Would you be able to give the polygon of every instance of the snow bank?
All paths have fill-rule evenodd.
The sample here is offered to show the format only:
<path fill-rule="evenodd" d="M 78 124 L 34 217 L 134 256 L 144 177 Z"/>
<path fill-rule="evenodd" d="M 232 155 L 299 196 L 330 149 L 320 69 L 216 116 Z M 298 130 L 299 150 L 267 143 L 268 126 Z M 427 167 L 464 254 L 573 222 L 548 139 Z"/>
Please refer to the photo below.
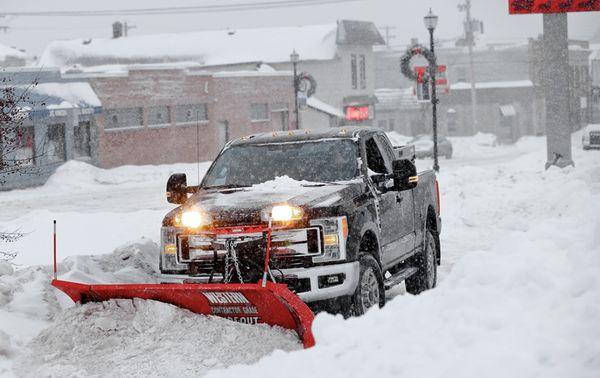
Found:
<path fill-rule="evenodd" d="M 208 370 L 240 363 L 252 363 L 276 349 L 291 351 L 302 348 L 293 332 L 262 326 L 253 326 L 234 323 L 223 319 L 205 317 L 163 303 L 139 300 L 117 300 L 103 303 L 90 303 L 61 313 L 50 327 L 40 333 L 29 345 L 29 351 L 20 358 L 16 365 L 16 373 L 25 377 L 52 376 L 167 376 L 171 377 L 204 375 Z"/>
<path fill-rule="evenodd" d="M 600 156 L 576 152 L 577 169 L 544 171 L 543 138 L 532 138 L 507 149 L 514 154 L 526 145 L 529 151 L 516 158 L 497 163 L 494 157 L 481 157 L 481 164 L 492 161 L 488 166 L 471 165 L 449 168 L 440 178 L 443 202 L 444 233 L 442 243 L 447 264 L 454 265 L 437 289 L 416 297 L 407 295 L 396 297 L 383 310 L 374 310 L 362 318 L 347 320 L 327 315 L 318 316 L 313 327 L 317 345 L 314 349 L 293 353 L 277 352 L 250 367 L 234 367 L 209 374 L 212 378 L 246 376 L 277 377 L 283 372 L 289 377 L 325 376 L 333 378 L 375 376 L 416 377 L 597 377 L 600 370 L 600 255 Z"/>
<path fill-rule="evenodd" d="M 197 164 L 184 164 L 153 166 L 123 166 L 111 169 L 104 169 L 82 162 L 70 160 L 58 168 L 54 174 L 50 177 L 45 186 L 54 190 L 59 189 L 66 189 L 73 190 L 98 185 L 144 184 L 151 182 L 166 185 L 166 181 L 171 174 L 179 172 L 190 173 L 189 181 L 196 179 Z M 209 161 L 201 164 L 201 172 L 204 173 L 210 165 Z"/>
<path fill-rule="evenodd" d="M 52 376 L 200 376 L 210 369 L 242 363 L 252 363 L 276 349 L 291 351 L 301 349 L 296 333 L 266 326 L 252 326 L 239 324 L 216 318 L 202 316 L 163 303 L 139 300 L 120 300 L 96 304 L 76 305 L 65 295 L 49 285 L 51 278 L 49 267 L 30 267 L 0 277 L 0 374 L 11 372 L 24 377 Z M 118 247 L 112 254 L 70 257 L 59 263 L 59 278 L 88 283 L 114 283 L 157 282 L 158 245 L 149 240 L 144 239 Z"/>

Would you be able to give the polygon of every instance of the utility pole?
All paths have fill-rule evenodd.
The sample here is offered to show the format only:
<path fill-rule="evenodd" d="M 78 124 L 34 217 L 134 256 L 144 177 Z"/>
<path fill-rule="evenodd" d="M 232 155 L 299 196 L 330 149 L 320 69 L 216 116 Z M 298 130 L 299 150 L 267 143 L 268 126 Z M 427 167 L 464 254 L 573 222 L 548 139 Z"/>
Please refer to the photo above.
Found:
<path fill-rule="evenodd" d="M 465 35 L 468 48 L 470 71 L 471 92 L 472 114 L 472 125 L 474 134 L 478 131 L 477 118 L 477 103 L 476 82 L 474 65 L 473 48 L 475 41 L 473 27 L 473 21 L 471 17 L 471 0 L 465 0 L 465 4 L 459 4 L 459 11 L 463 11 L 466 13 L 465 28 Z"/>
<path fill-rule="evenodd" d="M 391 40 L 395 39 L 396 37 L 395 35 L 390 33 L 390 31 L 396 29 L 396 27 L 388 25 L 386 25 L 381 28 L 385 31 L 385 36 L 386 48 L 389 49 L 391 48 Z"/>

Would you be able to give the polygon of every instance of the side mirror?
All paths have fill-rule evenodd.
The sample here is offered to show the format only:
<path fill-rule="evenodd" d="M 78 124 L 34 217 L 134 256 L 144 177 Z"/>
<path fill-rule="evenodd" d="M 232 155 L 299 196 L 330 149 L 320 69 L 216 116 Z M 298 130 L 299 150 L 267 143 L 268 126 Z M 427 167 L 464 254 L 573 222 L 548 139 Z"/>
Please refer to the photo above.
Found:
<path fill-rule="evenodd" d="M 177 173 L 170 176 L 167 183 L 166 191 L 167 201 L 174 204 L 184 204 L 187 200 L 187 179 L 186 174 Z"/>
<path fill-rule="evenodd" d="M 417 187 L 419 178 L 415 164 L 408 160 L 402 159 L 404 160 L 397 160 L 393 162 L 394 180 L 394 185 L 397 191 L 404 191 L 411 190 Z"/>

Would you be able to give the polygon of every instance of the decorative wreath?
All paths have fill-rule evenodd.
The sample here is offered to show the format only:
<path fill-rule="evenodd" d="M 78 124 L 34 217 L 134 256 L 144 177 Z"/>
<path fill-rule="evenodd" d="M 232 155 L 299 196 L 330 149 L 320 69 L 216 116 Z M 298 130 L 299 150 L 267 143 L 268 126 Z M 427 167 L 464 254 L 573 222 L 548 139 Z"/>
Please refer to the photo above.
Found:
<path fill-rule="evenodd" d="M 411 60 L 416 56 L 423 56 L 428 62 L 430 67 L 434 67 L 437 65 L 435 55 L 428 49 L 422 45 L 416 44 L 407 49 L 407 50 L 401 59 L 401 71 L 403 75 L 412 81 L 417 81 L 418 78 L 411 66 Z"/>
<path fill-rule="evenodd" d="M 298 74 L 296 80 L 298 80 L 298 87 L 301 92 L 306 92 L 307 97 L 313 96 L 316 92 L 317 86 L 317 82 L 311 74 L 305 72 L 301 72 L 303 73 Z"/>

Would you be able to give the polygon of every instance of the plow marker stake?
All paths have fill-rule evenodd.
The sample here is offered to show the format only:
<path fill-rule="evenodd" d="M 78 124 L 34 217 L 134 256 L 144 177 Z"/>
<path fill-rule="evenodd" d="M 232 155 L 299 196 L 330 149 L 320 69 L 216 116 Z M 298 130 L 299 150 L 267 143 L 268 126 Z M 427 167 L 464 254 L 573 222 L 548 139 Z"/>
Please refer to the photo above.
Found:
<path fill-rule="evenodd" d="M 253 324 L 261 323 L 293 330 L 297 333 L 305 348 L 313 347 L 315 342 L 311 329 L 314 314 L 302 300 L 288 289 L 286 285 L 267 282 L 263 287 L 263 282 L 253 284 L 84 284 L 53 279 L 52 285 L 67 294 L 73 301 L 82 303 L 107 301 L 111 299 L 133 299 L 137 298 L 157 301 L 174 305 L 188 310 L 198 314 L 213 315 L 244 323 Z"/>

